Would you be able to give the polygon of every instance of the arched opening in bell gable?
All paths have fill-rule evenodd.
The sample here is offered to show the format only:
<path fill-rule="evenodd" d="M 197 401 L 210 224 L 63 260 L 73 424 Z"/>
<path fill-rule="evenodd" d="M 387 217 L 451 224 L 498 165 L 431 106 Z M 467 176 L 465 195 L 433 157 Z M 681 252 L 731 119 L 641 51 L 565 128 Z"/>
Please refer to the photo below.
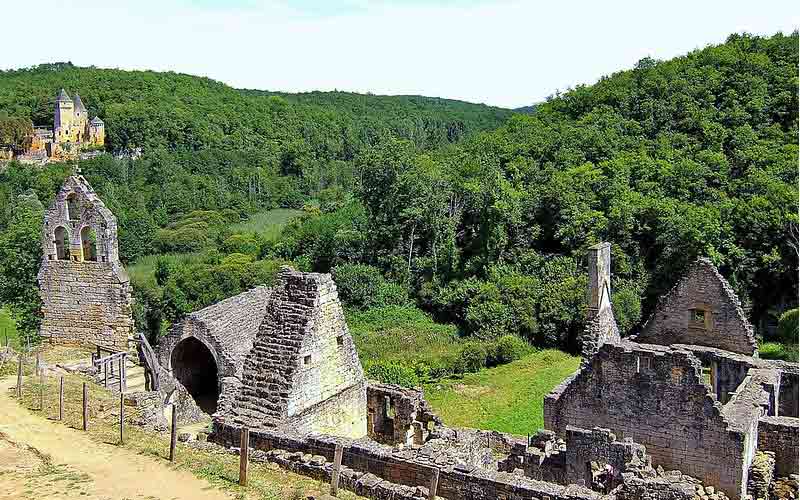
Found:
<path fill-rule="evenodd" d="M 69 253 L 69 235 L 67 229 L 61 226 L 57 226 L 54 232 L 55 255 L 57 260 L 69 260 L 70 256 Z"/>
<path fill-rule="evenodd" d="M 81 231 L 81 243 L 83 258 L 84 261 L 97 261 L 97 240 L 95 231 L 90 226 L 85 226 Z"/>

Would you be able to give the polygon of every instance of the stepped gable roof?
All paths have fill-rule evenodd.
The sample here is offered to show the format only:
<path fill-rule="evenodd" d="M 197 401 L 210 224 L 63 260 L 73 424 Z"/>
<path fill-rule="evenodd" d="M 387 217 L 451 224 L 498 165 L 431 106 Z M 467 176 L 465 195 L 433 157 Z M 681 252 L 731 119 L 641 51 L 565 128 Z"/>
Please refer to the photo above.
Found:
<path fill-rule="evenodd" d="M 97 116 L 95 116 L 91 121 L 90 123 L 94 125 L 104 125 L 104 122 Z"/>
<path fill-rule="evenodd" d="M 321 402 L 363 382 L 363 371 L 345 322 L 335 285 L 330 274 L 303 273 L 284 266 L 279 273 L 275 288 L 267 303 L 265 316 L 253 341 L 253 346 L 244 363 L 240 392 L 235 396 L 230 412 L 235 422 L 259 428 L 278 426 L 303 413 Z"/>
<path fill-rule="evenodd" d="M 72 102 L 72 100 L 63 88 L 59 91 L 56 101 L 67 102 Z"/>
<path fill-rule="evenodd" d="M 84 105 L 79 95 L 76 93 L 74 96 L 73 101 L 75 105 L 75 110 L 79 112 L 87 112 L 87 110 Z"/>

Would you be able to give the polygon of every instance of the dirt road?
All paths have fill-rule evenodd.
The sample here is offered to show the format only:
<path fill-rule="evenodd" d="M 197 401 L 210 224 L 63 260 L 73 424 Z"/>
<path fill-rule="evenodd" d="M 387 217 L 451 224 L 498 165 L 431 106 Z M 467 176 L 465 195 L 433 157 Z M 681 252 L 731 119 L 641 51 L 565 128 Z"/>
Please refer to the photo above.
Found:
<path fill-rule="evenodd" d="M 0 500 L 20 499 L 51 500 L 71 499 L 108 500 L 137 499 L 160 500 L 216 500 L 230 498 L 226 493 L 213 489 L 209 484 L 188 472 L 171 469 L 163 460 L 140 455 L 125 449 L 93 441 L 82 432 L 33 414 L 21 407 L 8 395 L 15 382 L 13 377 L 0 378 Z"/>

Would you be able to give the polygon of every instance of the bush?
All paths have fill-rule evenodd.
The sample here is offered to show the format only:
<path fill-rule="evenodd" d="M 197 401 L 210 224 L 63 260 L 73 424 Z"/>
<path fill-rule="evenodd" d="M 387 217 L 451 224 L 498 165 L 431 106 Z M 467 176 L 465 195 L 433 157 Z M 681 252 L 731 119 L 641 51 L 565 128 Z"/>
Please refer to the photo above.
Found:
<path fill-rule="evenodd" d="M 798 320 L 799 322 L 798 307 L 787 311 L 782 314 L 778 322 L 777 333 L 779 339 L 786 344 L 794 344 L 798 343 Z"/>
<path fill-rule="evenodd" d="M 375 302 L 375 306 L 379 307 L 394 306 L 399 306 L 403 307 L 412 305 L 406 288 L 400 285 L 393 283 L 384 282 L 379 286 L 377 296 Z"/>
<path fill-rule="evenodd" d="M 340 298 L 346 305 L 357 309 L 364 310 L 374 305 L 380 288 L 384 283 L 384 279 L 379 270 L 372 266 L 357 264 L 343 264 L 332 269 L 332 274 L 337 286 Z"/>
<path fill-rule="evenodd" d="M 455 369 L 456 373 L 471 373 L 476 372 L 487 366 L 487 350 L 483 344 L 476 342 L 467 342 L 462 348 Z"/>
<path fill-rule="evenodd" d="M 777 342 L 765 342 L 759 346 L 759 357 L 766 359 L 783 359 L 783 354 L 784 346 Z"/>
<path fill-rule="evenodd" d="M 377 380 L 383 383 L 392 384 L 410 388 L 416 387 L 420 385 L 419 377 L 415 369 L 406 365 L 395 362 L 387 362 L 379 361 L 367 366 L 366 375 L 368 378 Z"/>
<path fill-rule="evenodd" d="M 519 337 L 512 335 L 504 335 L 495 341 L 491 349 L 488 361 L 489 365 L 494 366 L 509 363 L 521 358 L 532 350 L 528 343 Z"/>

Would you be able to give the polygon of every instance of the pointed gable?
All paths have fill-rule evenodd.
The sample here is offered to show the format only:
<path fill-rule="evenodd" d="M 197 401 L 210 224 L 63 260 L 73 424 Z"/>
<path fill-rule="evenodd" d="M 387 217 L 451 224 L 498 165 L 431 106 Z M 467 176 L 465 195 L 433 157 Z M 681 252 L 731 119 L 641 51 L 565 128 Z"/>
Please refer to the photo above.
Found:
<path fill-rule="evenodd" d="M 757 346 L 752 327 L 745 316 L 738 298 L 729 284 L 708 258 L 700 258 L 691 265 L 684 276 L 666 295 L 661 297 L 653 313 L 645 325 L 642 332 L 637 338 L 638 342 L 664 345 L 679 344 L 688 344 L 712 347 L 749 355 L 757 354 Z"/>

